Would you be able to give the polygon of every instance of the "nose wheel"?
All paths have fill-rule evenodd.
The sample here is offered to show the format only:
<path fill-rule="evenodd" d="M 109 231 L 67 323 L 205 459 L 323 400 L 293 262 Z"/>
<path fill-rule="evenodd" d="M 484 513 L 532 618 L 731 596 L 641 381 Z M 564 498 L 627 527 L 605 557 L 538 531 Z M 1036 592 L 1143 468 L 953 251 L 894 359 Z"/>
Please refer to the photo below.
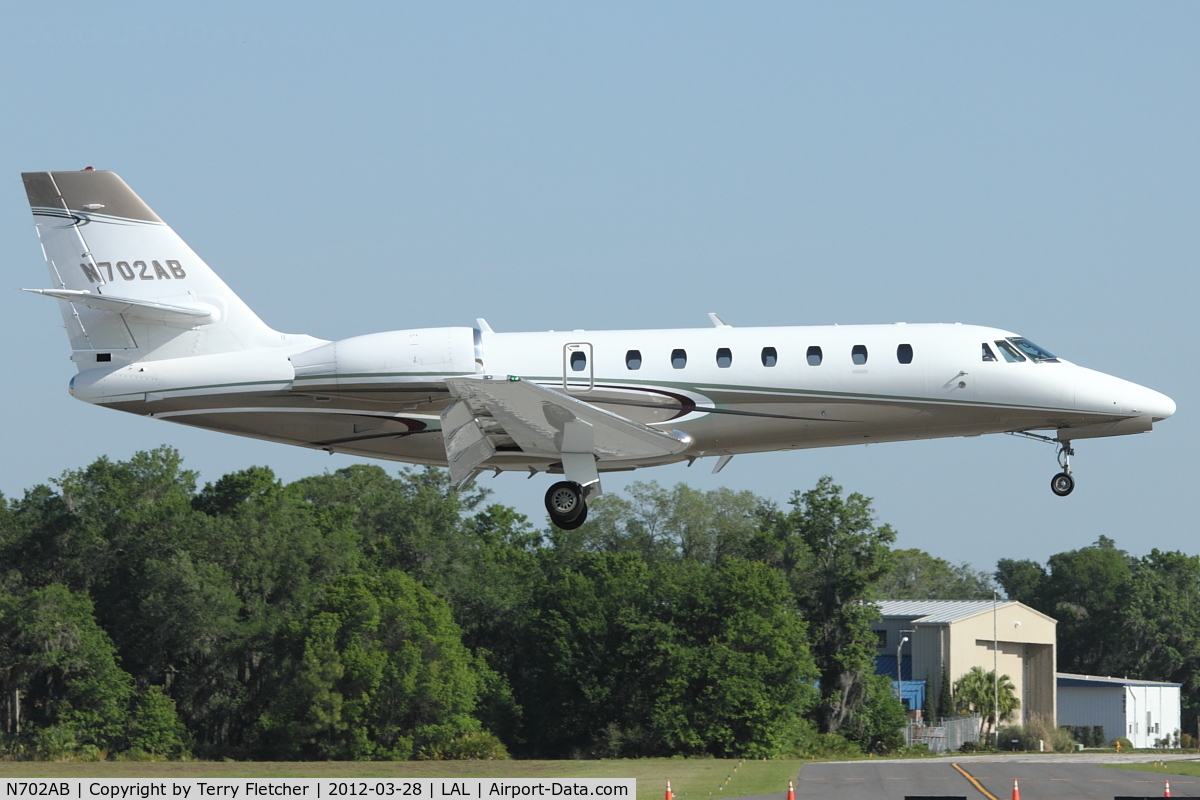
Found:
<path fill-rule="evenodd" d="M 560 481 L 551 486 L 545 495 L 545 506 L 553 524 L 563 530 L 574 530 L 581 526 L 587 518 L 587 507 L 583 488 L 579 483 L 572 481 Z"/>
<path fill-rule="evenodd" d="M 1058 461 L 1062 471 L 1054 476 L 1051 481 L 1051 488 L 1054 494 L 1061 497 L 1069 495 L 1075 487 L 1075 482 L 1071 473 L 1070 458 L 1074 453 L 1069 441 L 1061 441 L 1058 448 Z"/>

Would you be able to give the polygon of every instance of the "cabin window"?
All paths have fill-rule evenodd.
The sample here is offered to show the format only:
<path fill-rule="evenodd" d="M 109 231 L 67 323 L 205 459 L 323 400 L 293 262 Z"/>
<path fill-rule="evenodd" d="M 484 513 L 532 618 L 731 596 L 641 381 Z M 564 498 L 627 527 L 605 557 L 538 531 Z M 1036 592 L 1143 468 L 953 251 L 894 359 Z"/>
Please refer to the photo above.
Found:
<path fill-rule="evenodd" d="M 581 351 L 577 351 L 570 354 L 570 366 L 573 371 L 580 372 L 584 371 L 586 369 L 587 361 L 587 357 L 585 353 Z"/>
<path fill-rule="evenodd" d="M 1006 341 L 1002 340 L 996 340 L 995 343 L 1006 361 L 1011 363 L 1024 362 L 1026 359 L 1013 345 Z"/>
<path fill-rule="evenodd" d="M 819 366 L 822 362 L 822 349 L 818 346 L 809 346 L 806 354 L 807 362 L 810 366 Z"/>
<path fill-rule="evenodd" d="M 1057 357 L 1027 339 L 1020 337 L 1009 337 L 1008 341 L 1014 345 L 1021 351 L 1035 362 L 1058 362 Z"/>
<path fill-rule="evenodd" d="M 772 367 L 776 366 L 777 360 L 777 352 L 775 347 L 763 347 L 761 354 L 761 360 L 764 367 Z"/>
<path fill-rule="evenodd" d="M 913 359 L 913 349 L 911 344 L 900 344 L 897 348 L 897 358 L 900 364 L 911 364 Z"/>
<path fill-rule="evenodd" d="M 860 345 L 854 345 L 852 349 L 852 360 L 855 365 L 865 365 L 867 362 L 867 349 L 865 345 L 858 344 Z"/>
<path fill-rule="evenodd" d="M 111 362 L 111 353 L 97 353 L 96 356 L 96 362 Z"/>
<path fill-rule="evenodd" d="M 876 647 L 880 649 L 886 648 L 887 644 L 887 630 L 878 630 L 874 632 L 876 636 Z"/>
<path fill-rule="evenodd" d="M 718 348 L 716 355 L 716 363 L 719 368 L 729 368 L 732 363 L 732 354 L 730 348 Z"/>
<path fill-rule="evenodd" d="M 639 350 L 628 350 L 625 357 L 625 362 L 628 370 L 636 370 L 640 369 L 642 362 L 642 357 Z"/>
<path fill-rule="evenodd" d="M 985 362 L 994 362 L 998 360 L 988 343 L 984 342 L 982 345 L 982 360 Z"/>
<path fill-rule="evenodd" d="M 687 360 L 687 355 L 685 349 L 673 349 L 671 356 L 671 364 L 674 369 L 682 369 L 686 366 Z"/>

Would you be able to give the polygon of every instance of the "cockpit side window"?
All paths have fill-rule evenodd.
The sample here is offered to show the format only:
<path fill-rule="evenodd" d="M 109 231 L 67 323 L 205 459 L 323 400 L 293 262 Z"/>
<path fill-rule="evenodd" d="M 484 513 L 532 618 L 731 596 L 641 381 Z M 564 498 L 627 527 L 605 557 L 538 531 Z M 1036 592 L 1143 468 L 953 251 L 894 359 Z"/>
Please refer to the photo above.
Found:
<path fill-rule="evenodd" d="M 982 345 L 982 361 L 987 362 L 994 362 L 998 360 L 988 343 L 984 342 Z"/>
<path fill-rule="evenodd" d="M 1003 340 L 996 340 L 995 343 L 1006 361 L 1012 363 L 1023 362 L 1027 360 L 1014 346 L 1007 341 Z"/>
<path fill-rule="evenodd" d="M 1058 363 L 1057 357 L 1047 351 L 1026 338 L 1020 337 L 1009 337 L 1008 341 L 1014 345 L 1021 351 L 1035 362 L 1047 362 Z"/>

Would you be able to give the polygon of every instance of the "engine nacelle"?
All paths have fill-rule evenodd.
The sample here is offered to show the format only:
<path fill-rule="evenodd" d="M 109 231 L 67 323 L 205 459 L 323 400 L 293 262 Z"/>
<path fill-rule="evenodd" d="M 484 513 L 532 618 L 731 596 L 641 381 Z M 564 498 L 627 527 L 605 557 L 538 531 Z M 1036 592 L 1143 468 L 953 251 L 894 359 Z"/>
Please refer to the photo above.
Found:
<path fill-rule="evenodd" d="M 472 328 L 455 327 L 390 331 L 343 339 L 290 356 L 295 372 L 294 389 L 339 394 L 355 390 L 389 385 L 433 382 L 450 375 L 475 374 L 477 361 L 476 333 Z"/>

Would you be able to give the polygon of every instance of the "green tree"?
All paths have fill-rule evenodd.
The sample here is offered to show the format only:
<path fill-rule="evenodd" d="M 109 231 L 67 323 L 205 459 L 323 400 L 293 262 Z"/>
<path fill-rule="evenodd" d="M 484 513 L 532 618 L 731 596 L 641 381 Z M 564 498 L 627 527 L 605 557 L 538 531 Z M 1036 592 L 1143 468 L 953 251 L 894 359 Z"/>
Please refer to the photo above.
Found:
<path fill-rule="evenodd" d="M 150 686 L 138 696 L 130 716 L 128 740 L 131 748 L 138 748 L 148 753 L 179 756 L 185 748 L 186 731 L 177 714 L 175 702 L 157 686 Z"/>
<path fill-rule="evenodd" d="M 379 573 L 391 569 L 403 569 L 437 594 L 444 594 L 448 583 L 456 579 L 462 550 L 470 545 L 467 518 L 481 503 L 486 493 L 479 490 L 460 492 L 450 487 L 448 471 L 430 468 L 419 470 L 405 468 L 394 478 L 377 466 L 355 465 L 326 475 L 302 479 L 291 485 L 311 507 L 347 523 L 357 533 L 358 543 L 369 571 Z"/>
<path fill-rule="evenodd" d="M 925 691 L 921 710 L 924 723 L 931 726 L 937 718 L 933 686 L 928 670 L 925 672 Z"/>
<path fill-rule="evenodd" d="M 1140 678 L 1180 683 L 1185 727 L 1191 730 L 1200 711 L 1200 557 L 1156 550 L 1133 563 L 1129 597 L 1123 606 L 1120 648 L 1125 655 L 1119 665 L 1122 674 L 1134 675 Z"/>
<path fill-rule="evenodd" d="M 890 678 L 880 675 L 869 675 L 863 681 L 863 701 L 842 728 L 841 735 L 858 745 L 866 753 L 885 753 L 895 751 L 904 745 L 903 728 L 908 721 L 902 703 L 895 695 L 894 685 Z"/>
<path fill-rule="evenodd" d="M 632 553 L 584 556 L 575 567 L 553 576 L 539 592 L 539 607 L 513 681 L 526 715 L 527 742 L 524 754 L 565 758 L 577 754 L 631 756 L 680 754 L 761 757 L 785 752 L 813 698 L 808 683 L 815 674 L 807 654 L 804 630 L 784 581 L 765 565 L 734 561 L 716 568 L 694 561 L 661 561 L 650 565 Z"/>
<path fill-rule="evenodd" d="M 992 586 L 990 578 L 986 573 L 976 571 L 965 563 L 956 566 L 918 549 L 892 550 L 892 566 L 876 585 L 875 590 L 877 596 L 885 599 L 938 599 L 953 600 L 992 599 Z"/>
<path fill-rule="evenodd" d="M 671 752 L 702 752 L 718 757 L 773 757 L 785 752 L 795 734 L 799 718 L 815 704 L 815 694 L 807 685 L 817 674 L 808 651 L 805 626 L 797 617 L 793 603 L 786 597 L 786 583 L 765 565 L 734 560 L 710 569 L 693 562 L 665 568 L 679 576 L 662 584 L 672 589 L 663 608 L 674 612 L 664 620 L 678 631 L 671 645 L 671 670 L 662 675 L 664 683 L 651 724 Z"/>
<path fill-rule="evenodd" d="M 943 667 L 940 671 L 941 675 L 936 704 L 936 717 L 940 720 L 945 720 L 951 718 L 954 712 L 952 689 L 948 671 Z"/>
<path fill-rule="evenodd" d="M 6 699 L 19 692 L 21 703 L 19 716 L 26 728 L 58 728 L 63 735 L 51 737 L 60 741 L 68 733 L 76 744 L 118 749 L 124 746 L 125 723 L 133 684 L 129 675 L 119 668 L 111 641 L 95 622 L 92 604 L 87 597 L 56 583 L 21 596 L 0 593 L 0 674 Z"/>
<path fill-rule="evenodd" d="M 749 491 L 737 492 L 724 488 L 703 492 L 681 483 L 668 490 L 655 482 L 635 482 L 626 489 L 628 496 L 605 494 L 589 505 L 589 521 L 576 532 L 554 531 L 551 535 L 559 555 L 568 561 L 581 552 L 637 553 L 651 561 L 664 558 L 694 560 L 713 565 L 729 558 L 744 557 L 757 529 L 756 509 L 762 500 Z"/>
<path fill-rule="evenodd" d="M 1133 559 L 1124 551 L 1117 549 L 1114 540 L 1101 536 L 1095 544 L 1076 550 L 1052 555 L 1047 562 L 1049 569 L 1038 593 L 1031 597 L 1033 607 L 1057 620 L 1058 668 L 1064 671 L 1088 674 L 1122 674 L 1121 669 L 1130 656 L 1123 645 L 1126 613 L 1133 595 Z M 1032 567 L 1024 566 L 1018 571 L 1020 575 L 1036 577 Z"/>
<path fill-rule="evenodd" d="M 895 533 L 889 525 L 876 526 L 871 500 L 856 492 L 843 498 L 842 488 L 825 475 L 811 491 L 793 493 L 791 513 L 766 518 L 768 535 L 776 540 L 768 547 L 782 559 L 781 565 L 793 587 L 809 629 L 814 658 L 820 677 L 821 701 L 818 723 L 822 733 L 838 732 L 867 701 L 866 678 L 874 673 L 875 637 L 869 626 L 879 615 L 878 607 L 871 603 L 873 588 L 891 566 L 889 545 L 895 540 Z"/>
<path fill-rule="evenodd" d="M 985 736 L 990 736 L 995 732 L 997 707 L 997 690 L 999 703 L 998 708 L 1001 721 L 1012 719 L 1021 705 L 1009 676 L 1000 675 L 997 686 L 994 670 L 986 672 L 980 667 L 974 667 L 954 682 L 954 698 L 957 711 L 964 713 L 972 713 L 981 715 L 979 739 L 982 743 Z"/>
<path fill-rule="evenodd" d="M 1048 578 L 1045 568 L 1031 560 L 999 559 L 994 576 L 997 582 L 1003 589 L 1008 599 L 1017 601 L 1036 608 L 1041 608 Z"/>
<path fill-rule="evenodd" d="M 359 575 L 344 576 L 327 585 L 303 626 L 297 626 L 291 680 L 283 682 L 280 696 L 264 717 L 262 744 L 275 757 L 312 759 L 401 760 L 413 757 L 436 758 L 453 749 L 457 740 L 480 731 L 479 723 L 472 717 L 480 684 L 478 664 L 460 642 L 461 631 L 452 620 L 448 606 L 402 572 L 391 571 L 377 578 Z"/>
<path fill-rule="evenodd" d="M 1093 674 L 1131 675 L 1143 679 L 1181 683 L 1185 728 L 1191 728 L 1200 709 L 1200 588 L 1200 558 L 1179 552 L 1154 551 L 1140 559 L 1130 556 L 1107 537 L 1100 537 L 1094 545 L 1054 555 L 1048 560 L 1048 570 L 1031 561 L 1000 561 L 996 577 L 1010 595 L 1058 620 L 1058 661 L 1063 670 Z"/>

